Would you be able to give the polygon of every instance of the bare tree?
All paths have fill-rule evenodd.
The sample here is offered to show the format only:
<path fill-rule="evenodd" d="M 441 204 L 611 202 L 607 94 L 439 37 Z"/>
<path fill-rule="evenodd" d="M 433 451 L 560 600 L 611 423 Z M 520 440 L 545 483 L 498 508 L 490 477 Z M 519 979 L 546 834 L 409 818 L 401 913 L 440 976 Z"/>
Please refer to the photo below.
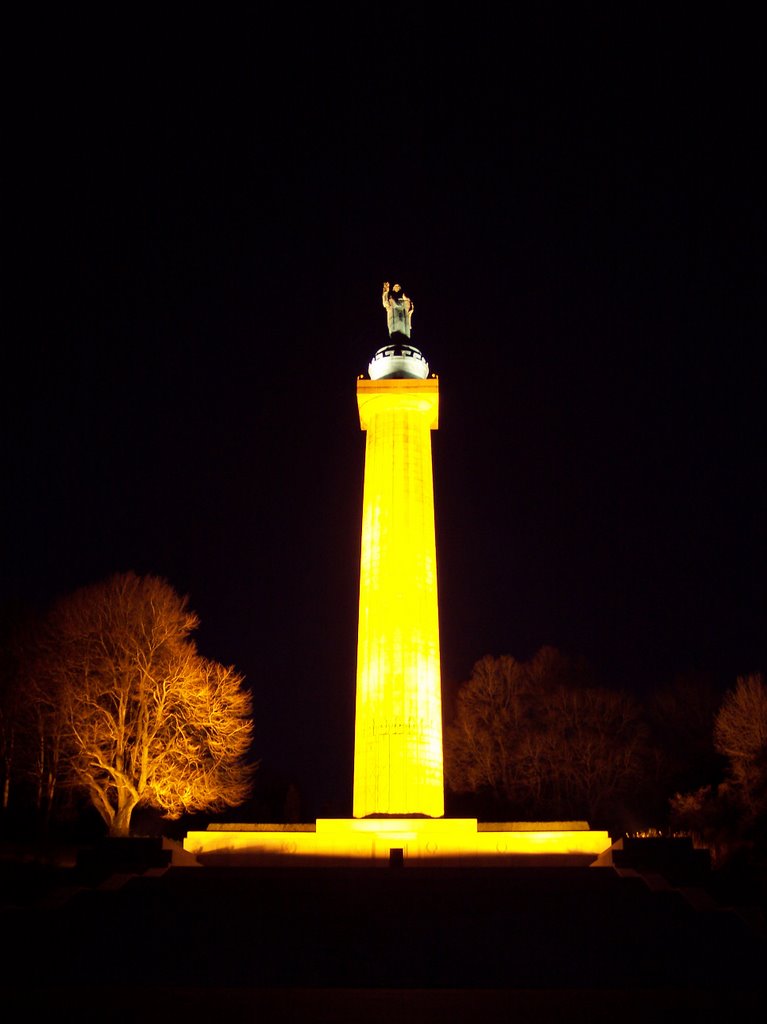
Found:
<path fill-rule="evenodd" d="M 34 676 L 32 668 L 39 622 L 35 614 L 25 608 L 4 608 L 0 625 L 0 771 L 2 777 L 0 803 L 3 811 L 8 811 L 11 801 L 11 791 L 22 789 L 22 803 L 25 799 L 28 780 L 37 778 L 34 766 L 38 753 L 36 742 L 32 737 L 33 705 L 30 699 L 30 681 Z"/>
<path fill-rule="evenodd" d="M 445 731 L 446 772 L 450 788 L 457 792 L 476 792 L 484 788 L 492 792 L 498 800 L 513 800 L 521 781 L 517 771 L 521 746 L 529 730 L 523 726 L 523 720 L 533 709 L 533 684 L 524 664 L 511 656 L 492 657 L 487 655 L 475 664 L 469 681 L 458 692 L 455 720 Z"/>
<path fill-rule="evenodd" d="M 568 689 L 559 687 L 549 703 L 550 769 L 551 784 L 556 787 L 554 804 L 563 809 L 569 807 L 584 813 L 592 819 L 613 810 L 642 776 L 644 761 L 644 727 L 638 705 L 628 695 L 600 688 Z"/>
<path fill-rule="evenodd" d="M 615 812 L 641 775 L 644 758 L 644 727 L 638 707 L 628 696 L 592 685 L 587 668 L 581 661 L 572 661 L 555 649 L 545 646 L 530 660 L 523 663 L 509 656 L 495 658 L 488 656 L 475 664 L 470 680 L 459 689 L 454 720 L 445 732 L 446 775 L 449 788 L 455 792 L 490 793 L 496 802 L 527 812 L 595 816 Z"/>
<path fill-rule="evenodd" d="M 735 688 L 727 693 L 715 720 L 714 739 L 716 749 L 727 758 L 732 782 L 749 812 L 755 814 L 767 808 L 767 686 L 761 673 L 738 677 Z"/>
<path fill-rule="evenodd" d="M 22 705 L 21 692 L 17 684 L 17 677 L 13 670 L 6 672 L 0 668 L 0 810 L 7 811 L 10 803 L 11 787 L 13 776 L 15 771 L 20 711 Z"/>
<path fill-rule="evenodd" d="M 86 792 L 112 835 L 129 835 L 132 812 L 140 805 L 153 806 L 173 820 L 189 811 L 237 806 L 247 798 L 255 765 L 247 761 L 252 738 L 251 695 L 243 687 L 243 677 L 234 670 L 200 657 L 191 638 L 199 620 L 165 580 L 127 573 L 78 591 L 60 601 L 50 612 L 46 637 L 47 671 L 64 708 L 70 784 Z"/>
<path fill-rule="evenodd" d="M 44 661 L 34 657 L 25 667 L 24 707 L 21 715 L 23 756 L 23 770 L 32 783 L 34 792 L 34 804 L 40 825 L 44 830 L 48 827 L 64 769 L 68 731 L 66 711 L 66 695 L 62 692 L 57 679 L 47 674 Z"/>

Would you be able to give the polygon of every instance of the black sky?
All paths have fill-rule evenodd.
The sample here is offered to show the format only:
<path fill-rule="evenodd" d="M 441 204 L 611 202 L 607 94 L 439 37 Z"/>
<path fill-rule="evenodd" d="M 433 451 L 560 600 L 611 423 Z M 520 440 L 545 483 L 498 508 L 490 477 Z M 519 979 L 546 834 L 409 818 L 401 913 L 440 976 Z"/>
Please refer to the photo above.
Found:
<path fill-rule="evenodd" d="M 699 9 L 623 13 L 550 6 L 500 21 L 500 7 L 414 4 L 373 15 L 345 5 L 315 12 L 259 6 L 257 17 L 67 19 L 18 27 L 8 38 L 5 99 L 4 443 L 6 450 L 2 598 L 40 603 L 124 569 L 165 576 L 199 614 L 202 653 L 240 668 L 254 692 L 257 746 L 266 773 L 298 779 L 310 813 L 350 812 L 359 527 L 364 447 L 356 412 L 355 381 L 387 334 L 380 284 L 399 280 L 416 303 L 412 334 L 441 380 L 441 429 L 433 436 L 444 686 L 450 694 L 484 653 L 527 657 L 544 643 L 591 660 L 606 683 L 646 693 L 683 672 L 709 672 L 725 687 L 741 673 L 765 669 L 764 297 L 765 55 L 756 24 L 734 17 L 704 21 Z"/>

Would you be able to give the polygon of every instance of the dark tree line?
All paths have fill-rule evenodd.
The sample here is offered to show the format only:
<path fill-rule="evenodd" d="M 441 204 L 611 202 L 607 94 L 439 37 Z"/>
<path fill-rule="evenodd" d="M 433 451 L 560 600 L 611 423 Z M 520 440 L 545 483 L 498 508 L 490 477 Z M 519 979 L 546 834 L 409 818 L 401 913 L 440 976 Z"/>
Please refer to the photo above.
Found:
<path fill-rule="evenodd" d="M 723 836 L 722 821 L 728 819 L 730 845 L 736 835 L 756 834 L 767 816 L 767 689 L 760 675 L 739 678 L 734 689 L 724 695 L 704 677 L 682 677 L 640 702 L 633 695 L 599 685 L 587 665 L 546 646 L 528 660 L 486 656 L 475 664 L 470 679 L 459 688 L 452 717 L 445 731 L 445 763 L 449 797 L 454 810 L 500 820 L 583 819 L 618 830 L 635 831 L 651 828 L 689 830 L 708 842 L 714 832 Z"/>
<path fill-rule="evenodd" d="M 715 861 L 726 863 L 736 857 L 767 867 L 767 685 L 762 674 L 750 674 L 738 678 L 735 686 L 727 692 L 716 714 L 713 739 L 716 750 L 724 760 L 725 768 L 720 780 L 690 790 L 677 792 L 671 799 L 672 819 L 676 826 L 696 834 L 712 851 Z"/>

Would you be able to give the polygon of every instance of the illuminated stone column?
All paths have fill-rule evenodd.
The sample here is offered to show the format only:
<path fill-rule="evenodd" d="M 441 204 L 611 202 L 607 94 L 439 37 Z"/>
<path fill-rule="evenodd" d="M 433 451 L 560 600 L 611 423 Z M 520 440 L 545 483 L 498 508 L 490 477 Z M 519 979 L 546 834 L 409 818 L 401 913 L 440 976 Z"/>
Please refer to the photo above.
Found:
<path fill-rule="evenodd" d="M 360 379 L 356 385 L 361 428 L 367 432 L 362 521 L 353 804 L 355 819 L 375 814 L 444 816 L 444 798 L 438 604 L 431 439 L 430 432 L 438 427 L 438 380 L 428 376 L 428 365 L 403 332 L 394 331 L 390 344 L 379 350 L 370 365 L 371 380 Z"/>

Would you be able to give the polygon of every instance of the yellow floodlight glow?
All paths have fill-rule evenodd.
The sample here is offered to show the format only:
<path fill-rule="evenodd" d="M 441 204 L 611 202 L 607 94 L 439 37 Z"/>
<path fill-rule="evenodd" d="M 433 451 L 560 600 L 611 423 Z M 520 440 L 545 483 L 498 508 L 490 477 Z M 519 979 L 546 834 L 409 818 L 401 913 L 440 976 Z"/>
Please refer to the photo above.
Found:
<path fill-rule="evenodd" d="M 438 427 L 438 379 L 357 380 L 357 394 L 361 428 L 367 432 L 362 517 L 353 800 L 354 819 L 376 814 L 403 815 L 417 814 L 438 818 L 444 815 L 441 688 L 433 479 L 430 431 Z"/>
<path fill-rule="evenodd" d="M 392 850 L 401 850 L 406 863 L 438 865 L 498 863 L 511 865 L 521 857 L 553 857 L 595 860 L 611 846 L 608 832 L 590 830 L 586 822 L 538 823 L 544 827 L 479 826 L 476 819 L 368 818 L 364 819 L 318 819 L 314 826 L 271 825 L 209 825 L 206 831 L 188 833 L 183 847 L 186 851 L 198 856 L 227 859 L 231 855 L 252 858 L 254 863 L 300 863 L 310 860 L 330 864 L 346 861 L 380 864 L 389 862 Z"/>

